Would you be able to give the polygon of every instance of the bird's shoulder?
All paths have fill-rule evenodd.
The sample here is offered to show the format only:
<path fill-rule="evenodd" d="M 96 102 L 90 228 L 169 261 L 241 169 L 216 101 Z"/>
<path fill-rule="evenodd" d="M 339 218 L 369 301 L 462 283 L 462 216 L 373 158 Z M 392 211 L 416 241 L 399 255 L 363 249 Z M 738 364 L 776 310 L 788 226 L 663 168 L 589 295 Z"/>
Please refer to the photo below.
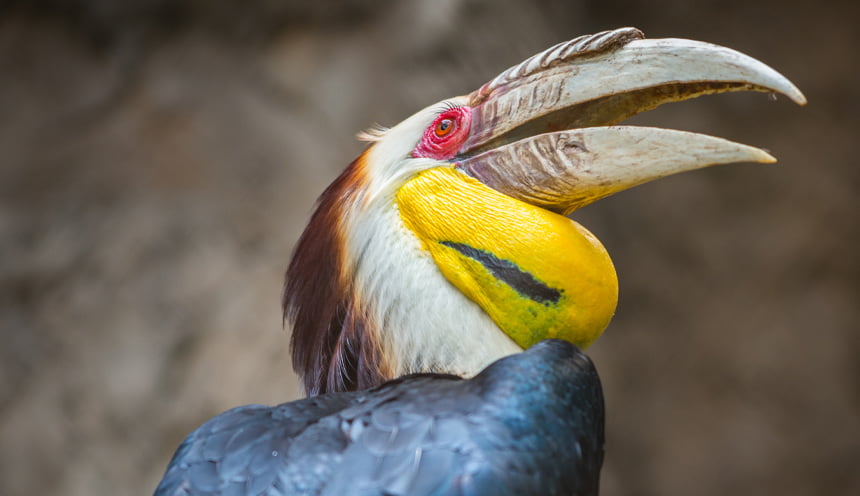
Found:
<path fill-rule="evenodd" d="M 233 409 L 210 420 L 188 436 L 177 451 L 156 494 L 160 496 L 194 494 L 320 494 L 324 495 L 545 494 L 547 486 L 571 489 L 563 494 L 592 494 L 586 490 L 596 483 L 603 442 L 602 401 L 592 364 L 568 344 L 551 344 L 500 360 L 472 379 L 464 380 L 448 375 L 423 374 L 404 377 L 365 391 L 324 395 L 271 407 L 251 405 Z M 597 457 L 597 466 L 585 463 Z"/>

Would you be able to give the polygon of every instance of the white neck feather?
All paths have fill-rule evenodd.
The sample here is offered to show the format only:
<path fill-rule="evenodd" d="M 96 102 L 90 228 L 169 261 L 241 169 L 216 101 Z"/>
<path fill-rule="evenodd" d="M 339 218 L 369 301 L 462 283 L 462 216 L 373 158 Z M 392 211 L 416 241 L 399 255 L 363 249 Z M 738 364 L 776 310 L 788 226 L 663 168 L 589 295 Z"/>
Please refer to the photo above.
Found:
<path fill-rule="evenodd" d="M 433 160 L 410 158 L 410 154 L 422 132 L 435 118 L 441 107 L 437 105 L 425 109 L 388 131 L 368 151 L 367 163 L 369 183 L 364 196 L 354 207 L 346 210 L 353 217 L 345 222 L 347 259 L 354 263 L 348 268 L 363 307 L 361 311 L 375 329 L 379 329 L 384 356 L 396 375 L 418 372 L 445 372 L 468 376 L 474 375 L 496 359 L 523 350 L 502 332 L 482 309 L 450 283 L 438 269 L 429 252 L 423 249 L 419 240 L 402 222 L 395 199 L 397 190 L 421 170 L 441 165 Z M 450 103 L 465 104 L 465 98 L 457 98 Z"/>
<path fill-rule="evenodd" d="M 393 196 L 385 201 L 379 197 L 357 221 L 347 223 L 352 228 L 347 239 L 347 248 L 355 261 L 355 289 L 361 297 L 364 313 L 380 331 L 384 355 L 397 376 L 417 372 L 444 372 L 470 377 L 498 358 L 523 350 L 500 330 L 484 311 L 445 279 L 428 252 L 424 251 L 417 237 L 403 225 Z"/>

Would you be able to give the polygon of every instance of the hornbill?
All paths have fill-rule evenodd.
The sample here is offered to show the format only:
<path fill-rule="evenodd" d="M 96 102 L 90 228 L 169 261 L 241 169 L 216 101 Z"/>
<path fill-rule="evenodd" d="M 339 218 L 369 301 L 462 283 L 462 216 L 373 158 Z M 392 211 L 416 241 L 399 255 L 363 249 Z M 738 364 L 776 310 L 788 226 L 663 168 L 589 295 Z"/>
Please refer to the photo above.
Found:
<path fill-rule="evenodd" d="M 647 40 L 636 28 L 622 28 L 558 44 L 506 70 L 474 92 L 431 105 L 390 129 L 374 129 L 360 136 L 372 144 L 325 190 L 289 264 L 283 298 L 285 316 L 293 325 L 292 360 L 310 398 L 274 407 L 244 406 L 215 417 L 188 436 L 171 461 L 156 494 L 596 494 L 603 453 L 603 400 L 598 377 L 589 359 L 580 352 L 602 333 L 615 311 L 618 287 L 614 267 L 603 245 L 583 227 L 565 216 L 573 210 L 619 191 L 667 175 L 721 163 L 775 161 L 766 151 L 714 137 L 667 129 L 615 125 L 629 117 L 662 104 L 714 93 L 749 90 L 782 93 L 800 105 L 806 99 L 787 79 L 757 60 L 723 47 L 682 39 Z"/>

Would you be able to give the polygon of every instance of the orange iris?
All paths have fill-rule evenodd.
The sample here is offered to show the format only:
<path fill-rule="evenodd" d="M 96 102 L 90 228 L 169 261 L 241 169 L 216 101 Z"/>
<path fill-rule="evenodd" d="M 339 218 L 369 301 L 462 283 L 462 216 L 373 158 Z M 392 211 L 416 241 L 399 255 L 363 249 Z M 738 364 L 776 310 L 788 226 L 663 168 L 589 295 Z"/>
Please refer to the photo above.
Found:
<path fill-rule="evenodd" d="M 454 121 L 451 119 L 440 119 L 436 124 L 434 132 L 437 137 L 443 137 L 451 133 L 455 127 Z"/>

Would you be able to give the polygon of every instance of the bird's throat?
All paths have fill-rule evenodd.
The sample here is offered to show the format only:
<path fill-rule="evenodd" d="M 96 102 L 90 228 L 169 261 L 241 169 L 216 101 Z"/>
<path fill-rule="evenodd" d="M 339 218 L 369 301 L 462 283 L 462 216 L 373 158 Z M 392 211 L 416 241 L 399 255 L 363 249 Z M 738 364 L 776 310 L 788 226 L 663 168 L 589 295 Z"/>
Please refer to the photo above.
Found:
<path fill-rule="evenodd" d="M 617 279 L 613 265 L 604 247 L 589 231 L 570 219 L 509 197 L 489 188 L 454 167 L 439 167 L 423 171 L 399 189 L 396 196 L 400 214 L 405 226 L 417 236 L 447 280 L 484 310 L 502 331 L 524 349 L 546 338 L 560 338 L 582 347 L 588 346 L 602 333 L 613 315 L 617 301 Z"/>

